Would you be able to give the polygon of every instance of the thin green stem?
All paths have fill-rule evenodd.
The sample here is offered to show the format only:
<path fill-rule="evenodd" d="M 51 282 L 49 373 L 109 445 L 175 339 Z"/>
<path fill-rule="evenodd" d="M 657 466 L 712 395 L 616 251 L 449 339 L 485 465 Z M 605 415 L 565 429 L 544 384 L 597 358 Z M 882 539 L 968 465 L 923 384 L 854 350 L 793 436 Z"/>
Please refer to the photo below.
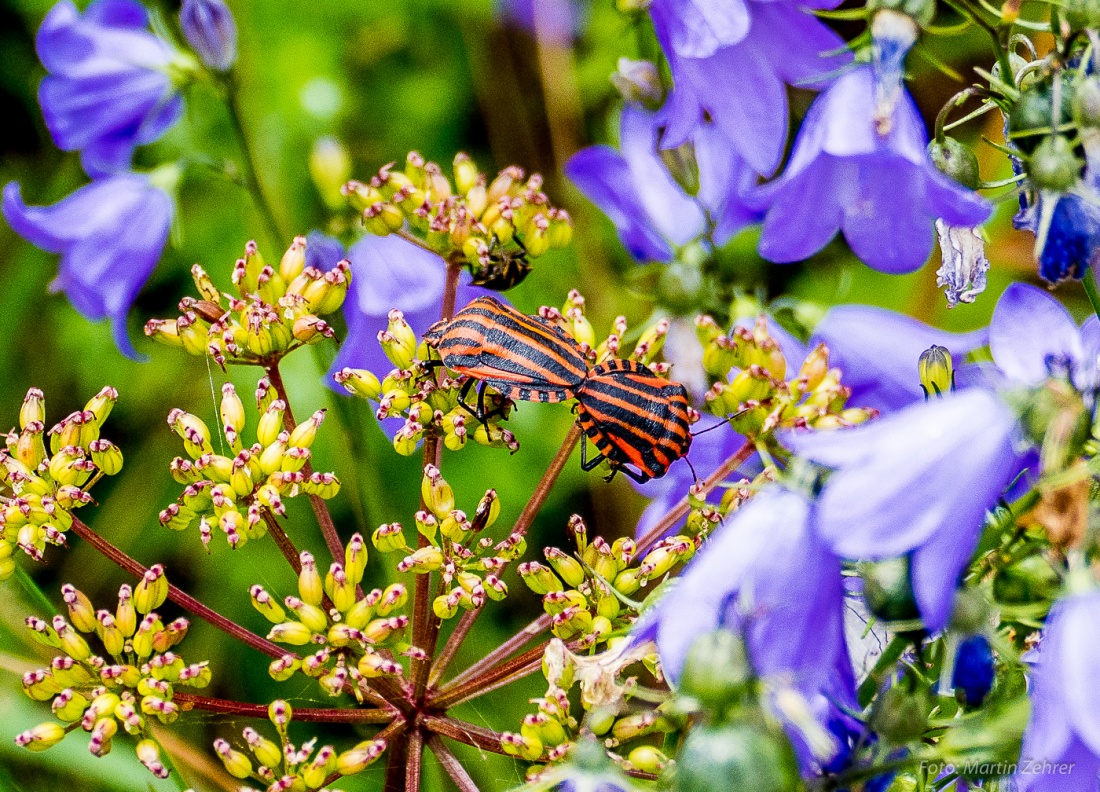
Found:
<path fill-rule="evenodd" d="M 1095 273 L 1090 269 L 1085 274 L 1082 280 L 1087 296 L 1095 314 L 1100 318 L 1100 290 L 1097 285 Z"/>
<path fill-rule="evenodd" d="M 286 244 L 290 237 L 281 226 L 259 178 L 258 162 L 245 127 L 239 101 L 236 82 L 229 82 L 226 86 L 226 103 L 229 117 L 240 148 L 243 160 L 244 176 L 248 189 L 260 212 L 276 246 Z"/>
<path fill-rule="evenodd" d="M 47 616 L 52 616 L 58 612 L 56 607 L 49 599 L 25 569 L 17 564 L 16 567 L 16 576 L 21 586 L 30 599 L 37 603 Z"/>

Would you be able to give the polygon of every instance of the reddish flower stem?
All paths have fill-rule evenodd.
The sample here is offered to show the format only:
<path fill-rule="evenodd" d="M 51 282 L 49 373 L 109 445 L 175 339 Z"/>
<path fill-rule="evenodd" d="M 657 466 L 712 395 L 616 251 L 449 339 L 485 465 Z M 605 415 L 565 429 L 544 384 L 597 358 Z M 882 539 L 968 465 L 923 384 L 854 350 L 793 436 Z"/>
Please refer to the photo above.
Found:
<path fill-rule="evenodd" d="M 485 672 L 493 667 L 549 628 L 551 620 L 550 616 L 544 613 L 528 625 L 451 680 L 438 691 L 443 692 L 450 690 L 468 680 Z"/>
<path fill-rule="evenodd" d="M 404 729 L 400 734 L 391 741 L 388 748 L 387 762 L 383 792 L 404 792 L 406 780 L 405 773 L 406 758 L 409 741 L 409 736 Z"/>
<path fill-rule="evenodd" d="M 448 709 L 468 700 L 481 696 L 510 682 L 528 675 L 541 666 L 543 654 L 548 642 L 543 643 L 488 671 L 458 685 L 449 685 L 437 693 L 429 702 L 434 709 Z"/>
<path fill-rule="evenodd" d="M 334 560 L 342 563 L 344 558 L 344 548 L 337 531 L 325 500 L 314 494 L 308 496 L 322 534 Z M 297 426 L 290 404 L 289 397 L 277 363 L 269 366 L 265 366 L 264 369 L 274 388 L 286 405 L 284 413 L 284 428 L 291 433 Z M 302 471 L 307 477 L 314 472 L 311 465 L 308 461 Z"/>
<path fill-rule="evenodd" d="M 422 727 L 428 731 L 441 735 L 465 744 L 470 745 L 495 753 L 506 755 L 502 746 L 501 735 L 494 731 L 446 716 L 426 715 L 421 720 Z"/>
<path fill-rule="evenodd" d="M 544 504 L 555 482 L 581 438 L 580 424 L 574 424 L 535 489 L 512 529 L 511 533 L 525 535 Z M 429 686 L 438 684 L 465 637 L 472 628 L 482 610 L 482 608 L 463 614 L 432 668 Z M 459 677 L 478 673 L 496 662 L 498 652 L 512 643 L 510 641 L 466 670 Z M 527 635 L 528 627 L 514 638 L 525 637 L 516 649 L 532 637 Z M 549 625 L 548 617 L 535 634 L 542 633 Z M 498 657 L 505 657 L 515 649 L 510 648 Z M 503 567 L 497 574 L 503 574 Z"/>
<path fill-rule="evenodd" d="M 174 585 L 170 585 L 168 598 L 181 607 L 260 652 L 275 659 L 293 653 L 244 628 L 216 612 Z M 72 527 L 74 533 L 115 564 L 139 578 L 145 574 L 147 568 L 102 538 L 92 529 L 74 516 Z"/>
<path fill-rule="evenodd" d="M 424 738 L 422 730 L 417 726 L 410 730 L 406 755 L 405 774 L 405 792 L 419 792 L 421 781 L 421 773 L 423 754 L 423 742 Z"/>
<path fill-rule="evenodd" d="M 413 608 L 413 644 L 424 651 L 424 659 L 414 658 L 409 665 L 414 700 L 421 701 L 426 691 L 431 663 L 436 650 L 440 623 L 432 611 L 432 574 L 416 575 Z M 441 320 L 449 319 L 454 315 L 461 267 L 458 262 L 448 262 L 446 268 L 445 283 L 441 311 Z M 423 466 L 430 464 L 440 468 L 442 458 L 442 447 L 438 437 L 433 435 L 425 440 L 423 452 Z M 429 541 L 422 535 L 418 535 L 418 547 L 425 547 Z M 421 509 L 426 509 L 426 504 L 421 500 Z"/>
<path fill-rule="evenodd" d="M 379 724 L 389 724 L 400 718 L 400 713 L 394 709 L 326 708 L 294 707 L 292 716 L 295 721 L 332 723 Z M 268 719 L 268 706 L 178 692 L 173 695 L 173 701 L 182 705 L 184 709 L 191 708 L 241 717 Z"/>
<path fill-rule="evenodd" d="M 273 539 L 283 555 L 290 565 L 297 576 L 301 573 L 301 566 L 300 554 L 293 542 L 282 528 L 273 514 L 265 507 L 260 511 Z"/>
<path fill-rule="evenodd" d="M 478 787 L 457 758 L 446 746 L 437 734 L 430 734 L 427 739 L 426 744 L 436 757 L 442 767 L 461 792 L 480 792 Z"/>

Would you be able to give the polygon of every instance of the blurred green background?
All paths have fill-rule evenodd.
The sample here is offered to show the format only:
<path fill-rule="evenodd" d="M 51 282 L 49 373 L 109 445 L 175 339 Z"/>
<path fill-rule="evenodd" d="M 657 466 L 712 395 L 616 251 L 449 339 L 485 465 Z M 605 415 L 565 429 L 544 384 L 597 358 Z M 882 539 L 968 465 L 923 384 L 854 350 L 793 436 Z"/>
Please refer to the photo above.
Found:
<path fill-rule="evenodd" d="M 583 31 L 571 49 L 540 48 L 528 33 L 500 22 L 488 0 L 228 0 L 241 30 L 239 71 L 245 119 L 280 220 L 296 234 L 319 228 L 350 235 L 346 213 L 326 204 L 307 167 L 315 140 L 332 135 L 348 147 L 358 179 L 413 149 L 447 166 L 457 150 L 468 151 L 486 171 L 514 163 L 546 174 L 548 194 L 575 216 L 578 231 L 572 249 L 547 256 L 510 298 L 523 310 L 561 303 L 570 287 L 584 291 L 598 334 L 621 312 L 636 325 L 652 315 L 655 268 L 640 274 L 618 244 L 610 224 L 560 178 L 562 161 L 586 143 L 614 140 L 617 100 L 608 80 L 618 58 L 654 51 L 650 34 L 617 13 L 611 0 L 596 0 L 581 7 Z M 177 534 L 160 527 L 156 515 L 180 493 L 166 466 L 182 447 L 164 420 L 171 408 L 181 407 L 211 421 L 225 373 L 207 362 L 145 340 L 140 328 L 148 318 L 175 316 L 178 299 L 193 292 L 188 267 L 199 261 L 224 289 L 232 265 L 250 238 L 275 259 L 290 241 L 270 239 L 243 190 L 196 167 L 187 169 L 173 241 L 131 314 L 131 336 L 150 362 L 134 364 L 115 351 L 106 323 L 89 324 L 48 288 L 58 262 L 0 227 L 0 427 L 12 426 L 27 387 L 45 390 L 49 424 L 72 412 L 107 383 L 122 395 L 104 430 L 127 454 L 124 473 L 95 487 L 97 502 L 80 515 L 117 546 L 146 564 L 164 562 L 172 581 L 257 633 L 268 625 L 250 606 L 246 589 L 256 582 L 281 596 L 295 591 L 295 581 L 270 540 L 255 542 L 235 554 L 216 536 L 206 556 L 195 533 Z M 768 266 L 754 255 L 755 234 L 747 231 L 726 251 L 746 288 L 774 298 L 787 293 L 823 306 L 840 302 L 879 303 L 951 329 L 971 329 L 987 322 L 997 296 L 1009 281 L 1034 277 L 1030 237 L 1010 230 L 1011 200 L 990 227 L 991 286 L 976 304 L 948 312 L 934 282 L 937 260 L 911 276 L 891 277 L 865 268 L 836 242 L 804 266 Z M 417 506 L 420 460 L 395 455 L 365 404 L 330 392 L 320 383 L 335 348 L 294 354 L 283 369 L 298 417 L 332 406 L 313 452 L 316 469 L 337 471 L 345 486 L 330 506 L 343 539 L 390 521 L 410 523 Z M 78 733 L 44 754 L 32 755 L 13 745 L 15 734 L 49 718 L 48 708 L 21 695 L 18 675 L 44 658 L 25 638 L 22 619 L 36 610 L 11 579 L 0 602 L 0 790 L 171 789 L 141 768 L 121 736 L 112 755 L 99 761 L 86 752 L 86 737 Z M 76 155 L 57 151 L 46 132 L 34 97 L 43 72 L 33 52 L 34 31 L 52 4 L 47 0 L 0 0 L 0 183 L 18 179 L 29 204 L 53 203 L 85 182 Z M 443 472 L 458 492 L 459 508 L 472 509 L 486 488 L 496 487 L 504 505 L 496 536 L 514 520 L 570 427 L 569 410 L 524 404 L 512 423 L 523 449 L 514 456 L 476 446 L 445 457 Z M 610 485 L 572 461 L 529 537 L 532 548 L 563 543 L 566 519 L 578 512 L 607 539 L 631 532 L 645 502 L 620 477 Z M 309 681 L 271 682 L 266 659 L 195 619 L 181 652 L 188 663 L 208 658 L 215 673 L 208 694 L 263 704 L 279 696 L 304 706 L 330 706 Z M 238 158 L 226 111 L 213 91 L 199 85 L 188 92 L 186 118 L 164 140 L 138 151 L 138 168 L 201 152 L 217 158 Z M 130 578 L 74 538 L 68 551 L 49 550 L 43 566 L 18 558 L 59 606 L 59 585 L 72 581 L 100 607 L 113 607 L 118 586 Z M 203 790 L 231 783 L 208 747 L 215 736 L 236 740 L 247 722 L 193 712 L 174 727 L 186 777 Z M 540 613 L 539 604 L 511 571 L 507 607 L 491 605 L 453 667 L 460 669 Z M 457 715 L 497 730 L 516 729 L 531 697 L 545 692 L 538 676 L 464 707 Z M 959 85 L 919 55 L 910 58 L 915 95 L 929 119 Z M 984 38 L 967 35 L 928 42 L 928 52 L 962 72 L 988 59 Z M 456 748 L 482 789 L 508 788 L 521 778 L 510 760 Z M 328 558 L 310 511 L 295 502 L 289 530 L 299 547 Z M 312 728 L 322 741 L 343 749 L 368 735 Z M 252 393 L 260 372 L 235 368 L 227 375 L 243 395 Z M 340 783 L 345 790 L 378 788 L 379 775 L 371 772 Z M 981 147 L 984 178 L 1005 176 L 989 147 Z M 966 127 L 970 139 L 1000 136 L 993 120 Z M 384 585 L 384 572 L 374 552 L 364 585 Z M 1074 311 L 1085 310 L 1076 286 L 1060 292 Z M 449 788 L 429 758 L 429 788 Z M 793 111 L 800 116 L 811 96 L 794 91 Z M 187 763 L 207 762 L 214 783 Z M 177 9 L 166 1 L 157 7 L 170 20 Z M 181 615 L 169 603 L 161 615 Z"/>

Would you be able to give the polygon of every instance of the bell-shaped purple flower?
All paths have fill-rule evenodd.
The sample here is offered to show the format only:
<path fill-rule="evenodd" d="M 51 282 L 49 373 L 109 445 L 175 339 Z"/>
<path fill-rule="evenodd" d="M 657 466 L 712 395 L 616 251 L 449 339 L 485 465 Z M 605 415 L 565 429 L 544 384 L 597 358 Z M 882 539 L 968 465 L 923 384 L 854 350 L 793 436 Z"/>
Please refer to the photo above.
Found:
<path fill-rule="evenodd" d="M 853 390 L 848 403 L 854 406 L 875 408 L 881 412 L 892 412 L 924 398 L 918 373 L 918 359 L 923 352 L 935 344 L 950 350 L 957 368 L 965 354 L 988 344 L 988 331 L 984 329 L 964 334 L 956 334 L 934 328 L 905 315 L 877 307 L 858 305 L 843 305 L 830 309 L 814 329 L 812 343 L 826 343 L 830 353 L 830 365 L 841 368 L 843 383 Z"/>
<path fill-rule="evenodd" d="M 996 366 L 1010 382 L 1028 385 L 1038 385 L 1054 373 L 1067 372 L 1079 390 L 1088 393 L 1100 384 L 1100 320 L 1092 313 L 1079 328 L 1063 305 L 1046 291 L 1024 283 L 1014 283 L 1003 293 L 996 306 L 989 329 L 990 349 Z"/>
<path fill-rule="evenodd" d="M 797 689 L 820 714 L 823 727 L 831 717 L 825 700 L 842 705 L 855 701 L 851 665 L 844 636 L 843 595 L 840 561 L 817 536 L 812 527 L 813 507 L 805 495 L 772 485 L 757 494 L 710 538 L 682 574 L 676 586 L 660 601 L 637 629 L 640 635 L 655 638 L 665 672 L 675 681 L 679 678 L 689 648 L 697 636 L 723 626 L 743 634 L 751 663 L 757 675 Z"/>
<path fill-rule="evenodd" d="M 938 171 L 926 154 L 927 133 L 913 100 L 903 90 L 889 119 L 875 119 L 876 100 L 871 66 L 861 66 L 850 70 L 812 104 L 800 131 L 789 163 L 782 176 L 761 189 L 761 197 L 770 202 L 760 241 L 760 254 L 766 259 L 780 263 L 804 260 L 822 248 L 841 230 L 853 252 L 872 268 L 891 273 L 905 273 L 921 267 L 932 252 L 934 220 L 941 218 L 953 226 L 974 227 L 989 217 L 990 203 Z"/>
<path fill-rule="evenodd" d="M 1018 792 L 1096 792 L 1100 787 L 1100 686 L 1096 683 L 1100 676 L 1100 592 L 1093 590 L 1063 599 L 1056 603 L 1049 614 L 1038 654 L 1038 663 L 1033 672 L 1030 689 L 1032 707 L 1030 720 L 1025 732 L 1018 771 L 1015 777 Z"/>
<path fill-rule="evenodd" d="M 974 388 L 908 407 L 880 420 L 845 430 L 787 434 L 784 441 L 795 453 L 834 470 L 828 478 L 818 501 L 816 531 L 834 552 L 844 558 L 878 560 L 910 554 L 914 596 L 925 624 L 932 631 L 941 629 L 950 617 L 957 580 L 977 545 L 986 511 L 994 506 L 1019 469 L 1017 416 L 990 391 Z"/>
<path fill-rule="evenodd" d="M 70 0 L 62 0 L 50 10 L 37 33 L 36 46 L 39 58 L 49 73 L 40 85 L 39 99 L 47 126 L 57 146 L 66 151 L 80 150 L 83 169 L 92 177 L 128 169 L 136 146 L 157 140 L 179 119 L 183 103 L 167 70 L 174 56 L 170 46 L 147 30 L 148 18 L 143 6 L 133 0 L 95 0 L 81 16 Z"/>
<path fill-rule="evenodd" d="M 788 123 L 786 83 L 807 87 L 823 87 L 832 72 L 851 61 L 842 39 L 805 9 L 835 7 L 836 0 L 797 3 L 786 0 L 654 0 L 649 9 L 659 41 L 668 59 L 675 86 L 661 113 L 667 127 L 662 147 L 679 147 L 709 117 L 741 158 L 760 174 L 772 174 L 780 163 L 786 139 Z"/>
<path fill-rule="evenodd" d="M 98 179 L 76 191 L 52 206 L 27 206 L 23 201 L 18 183 L 12 182 L 4 186 L 2 207 L 5 219 L 16 232 L 41 249 L 61 255 L 60 270 L 50 289 L 64 292 L 73 306 L 89 320 L 110 318 L 115 342 L 121 352 L 134 359 L 139 358 L 126 332 L 126 315 L 163 252 L 174 214 L 174 202 L 170 195 L 141 174 L 127 173 Z"/>
<path fill-rule="evenodd" d="M 228 71 L 233 65 L 237 56 L 237 30 L 234 18 L 224 0 L 183 0 L 180 12 L 180 22 L 185 38 L 206 66 L 218 71 Z"/>
<path fill-rule="evenodd" d="M 1013 220 L 1014 228 L 1033 231 L 1037 236 L 1036 253 L 1039 266 L 1039 275 L 1049 283 L 1055 284 L 1068 279 L 1081 279 L 1089 266 L 1094 253 L 1100 245 L 1100 203 L 1094 195 L 1087 196 L 1074 191 L 1065 194 L 1039 195 L 1030 206 L 1025 195 L 1021 195 L 1021 210 Z M 1050 222 L 1043 229 L 1042 217 L 1049 211 Z"/>
<path fill-rule="evenodd" d="M 445 278 L 445 264 L 442 258 L 396 236 L 381 237 L 368 234 L 351 246 L 346 257 L 350 261 L 353 275 L 349 295 L 344 304 L 343 311 L 347 326 L 347 335 L 326 377 L 327 384 L 339 393 L 347 393 L 331 377 L 344 367 L 369 370 L 381 378 L 393 368 L 378 342 L 377 334 L 387 328 L 389 311 L 396 308 L 404 313 L 405 319 L 419 336 L 440 318 Z M 325 271 L 345 255 L 338 242 L 314 231 L 307 239 L 307 256 L 318 256 L 320 260 L 310 259 L 306 262 Z M 461 307 L 477 297 L 491 292 L 468 285 L 469 276 L 464 273 L 459 287 L 457 305 Z M 382 423 L 391 435 L 401 427 L 399 420 Z"/>
<path fill-rule="evenodd" d="M 760 214 L 745 207 L 742 199 L 755 182 L 755 176 L 733 152 L 713 125 L 700 126 L 691 138 L 699 172 L 698 196 L 691 197 L 673 179 L 658 153 L 661 126 L 657 114 L 628 103 L 623 109 L 620 124 L 620 151 L 601 145 L 588 147 L 576 153 L 565 165 L 565 174 L 612 220 L 626 249 L 638 262 L 669 261 L 675 256 L 674 246 L 681 246 L 701 236 L 707 229 L 707 214 L 715 224 L 713 239 L 721 245 L 741 229 L 757 220 Z"/>

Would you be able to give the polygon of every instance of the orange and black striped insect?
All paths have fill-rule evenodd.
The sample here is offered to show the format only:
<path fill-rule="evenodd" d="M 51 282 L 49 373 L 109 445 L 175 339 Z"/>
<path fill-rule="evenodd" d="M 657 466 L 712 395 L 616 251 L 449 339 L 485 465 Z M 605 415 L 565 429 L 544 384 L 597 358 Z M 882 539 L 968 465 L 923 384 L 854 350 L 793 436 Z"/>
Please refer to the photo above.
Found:
<path fill-rule="evenodd" d="M 659 377 L 641 363 L 631 360 L 612 359 L 592 369 L 577 393 L 578 419 L 582 429 L 595 445 L 601 456 L 591 460 L 586 459 L 582 446 L 582 469 L 590 471 L 606 458 L 614 473 L 620 471 L 639 483 L 663 476 L 672 463 L 687 453 L 691 444 L 688 398 L 684 386 Z M 638 471 L 626 466 L 633 465 Z"/>
<path fill-rule="evenodd" d="M 424 336 L 425 342 L 439 353 L 443 366 L 471 377 L 467 387 L 476 379 L 510 399 L 554 403 L 571 399 L 588 374 L 585 358 L 576 342 L 559 328 L 536 316 L 528 316 L 492 297 L 477 298 L 451 318 L 433 325 Z M 479 391 L 478 419 L 484 419 L 483 387 Z M 462 403 L 468 390 L 463 390 Z"/>
<path fill-rule="evenodd" d="M 600 457 L 590 460 L 582 447 L 582 469 L 589 471 L 606 459 L 614 472 L 621 471 L 639 483 L 664 475 L 673 462 L 686 454 L 690 444 L 688 399 L 684 387 L 659 377 L 637 361 L 612 359 L 589 371 L 581 347 L 561 329 L 539 317 L 525 315 L 491 296 L 476 299 L 450 319 L 435 324 L 424 336 L 426 343 L 437 351 L 441 360 L 434 363 L 470 377 L 460 394 L 460 404 L 482 421 L 499 412 L 485 410 L 484 385 L 490 386 L 508 399 L 556 403 L 577 397 L 580 426 L 600 451 Z M 475 381 L 480 382 L 476 412 L 464 402 Z"/>

